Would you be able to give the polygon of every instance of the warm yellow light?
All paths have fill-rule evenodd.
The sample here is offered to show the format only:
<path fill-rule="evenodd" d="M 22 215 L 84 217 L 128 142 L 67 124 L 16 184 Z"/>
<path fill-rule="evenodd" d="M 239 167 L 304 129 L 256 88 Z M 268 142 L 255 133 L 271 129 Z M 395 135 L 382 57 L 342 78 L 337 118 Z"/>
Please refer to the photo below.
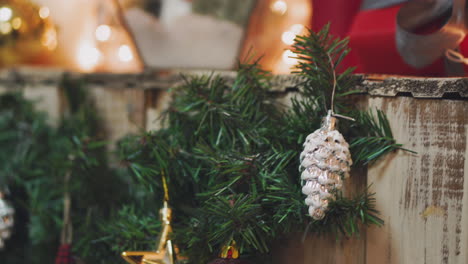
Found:
<path fill-rule="evenodd" d="M 20 17 L 17 17 L 13 19 L 11 23 L 11 24 L 13 28 L 13 29 L 17 30 L 21 27 L 22 23 L 22 21 Z"/>
<path fill-rule="evenodd" d="M 8 21 L 10 20 L 12 16 L 12 12 L 11 8 L 7 7 L 1 7 L 0 10 L 0 21 Z"/>
<path fill-rule="evenodd" d="M 291 5 L 291 8 L 288 9 L 288 12 L 290 16 L 295 18 L 297 19 L 301 19 L 306 18 L 310 16 L 311 6 L 310 7 L 309 1 L 299 1 Z"/>
<path fill-rule="evenodd" d="M 101 25 L 96 28 L 95 35 L 96 39 L 102 42 L 104 42 L 110 39 L 112 32 L 111 28 L 107 25 Z"/>
<path fill-rule="evenodd" d="M 297 35 L 292 32 L 288 31 L 282 34 L 282 40 L 285 44 L 290 45 L 292 45 L 294 42 L 294 40 L 296 36 Z"/>
<path fill-rule="evenodd" d="M 43 6 L 43 8 L 42 6 L 39 10 L 39 16 L 43 19 L 45 19 L 49 17 L 50 13 L 50 11 L 48 7 Z"/>
<path fill-rule="evenodd" d="M 295 24 L 291 26 L 290 29 L 291 32 L 297 35 L 301 34 L 304 28 L 305 27 L 301 24 Z"/>
<path fill-rule="evenodd" d="M 278 1 L 273 2 L 270 7 L 273 12 L 278 14 L 281 15 L 285 14 L 288 8 L 288 7 L 285 1 L 281 0 L 276 0 Z"/>
<path fill-rule="evenodd" d="M 297 55 L 291 51 L 289 50 L 287 50 L 283 52 L 282 58 L 284 63 L 288 65 L 293 65 L 297 64 Z"/>
<path fill-rule="evenodd" d="M 3 34 L 9 34 L 12 30 L 11 24 L 7 22 L 2 22 L 4 23 L 0 23 L 0 32 Z"/>
<path fill-rule="evenodd" d="M 79 48 L 77 55 L 77 57 L 78 63 L 82 70 L 89 71 L 93 70 L 97 65 L 100 59 L 101 54 L 100 54 L 99 50 L 90 44 L 88 43 L 83 43 Z"/>
<path fill-rule="evenodd" d="M 118 54 L 119 60 L 123 62 L 128 62 L 132 60 L 133 59 L 133 55 L 132 51 L 128 45 L 122 45 L 119 47 Z"/>
<path fill-rule="evenodd" d="M 57 44 L 57 34 L 54 28 L 47 30 L 44 34 L 41 39 L 41 44 L 50 50 L 54 50 L 56 48 Z"/>

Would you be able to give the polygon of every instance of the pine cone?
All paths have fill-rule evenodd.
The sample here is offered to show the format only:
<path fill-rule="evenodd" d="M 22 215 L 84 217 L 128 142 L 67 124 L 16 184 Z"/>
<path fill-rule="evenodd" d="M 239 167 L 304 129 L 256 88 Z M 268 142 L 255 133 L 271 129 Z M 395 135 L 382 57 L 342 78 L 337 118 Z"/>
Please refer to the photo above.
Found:
<path fill-rule="evenodd" d="M 336 190 L 342 190 L 342 178 L 348 178 L 352 162 L 348 144 L 343 137 L 334 127 L 336 121 L 334 117 L 327 116 L 323 126 L 308 136 L 304 144 L 304 149 L 300 156 L 301 166 L 300 164 L 301 179 L 305 181 L 302 191 L 307 197 L 304 202 L 309 206 L 309 214 L 316 220 L 323 219 L 328 206 L 329 199 L 335 199 Z"/>

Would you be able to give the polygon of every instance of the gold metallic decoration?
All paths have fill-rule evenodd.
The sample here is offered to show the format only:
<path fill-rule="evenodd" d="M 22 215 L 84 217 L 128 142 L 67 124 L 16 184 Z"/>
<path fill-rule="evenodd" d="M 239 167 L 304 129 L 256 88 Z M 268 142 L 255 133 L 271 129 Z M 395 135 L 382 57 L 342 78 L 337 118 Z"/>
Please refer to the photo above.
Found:
<path fill-rule="evenodd" d="M 215 259 L 207 264 L 251 264 L 247 260 L 238 258 L 240 257 L 239 249 L 235 241 L 231 240 L 227 245 L 223 246 L 220 253 L 219 258 Z"/>
<path fill-rule="evenodd" d="M 51 52 L 57 48 L 57 33 L 54 25 L 50 17 L 50 11 L 46 6 L 40 7 L 28 0 L 0 0 L 0 67 L 9 66 L 26 63 L 41 64 L 46 64 L 50 62 Z"/>
<path fill-rule="evenodd" d="M 230 244 L 223 247 L 221 251 L 220 257 L 223 258 L 228 259 L 235 259 L 239 258 L 239 251 L 236 243 L 233 239 Z"/>
<path fill-rule="evenodd" d="M 170 238 L 172 231 L 171 223 L 172 217 L 172 209 L 168 205 L 169 197 L 167 184 L 166 179 L 163 172 L 162 177 L 164 192 L 164 202 L 163 207 L 160 211 L 160 215 L 162 223 L 162 229 L 156 251 L 135 251 L 123 252 L 121 255 L 128 263 L 133 264 L 173 264 L 177 263 L 176 252 L 173 244 Z"/>

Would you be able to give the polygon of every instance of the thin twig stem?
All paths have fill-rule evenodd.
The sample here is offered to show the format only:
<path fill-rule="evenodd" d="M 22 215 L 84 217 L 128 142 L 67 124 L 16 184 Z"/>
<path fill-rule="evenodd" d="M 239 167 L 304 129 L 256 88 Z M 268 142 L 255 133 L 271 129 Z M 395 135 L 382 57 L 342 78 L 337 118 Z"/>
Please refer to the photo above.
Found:
<path fill-rule="evenodd" d="M 330 55 L 327 52 L 327 55 L 329 59 L 330 64 L 333 76 L 333 85 L 331 98 L 331 102 L 330 109 L 332 113 L 333 116 L 334 114 L 334 102 L 336 87 L 337 82 L 336 79 L 336 74 L 333 62 Z"/>
<path fill-rule="evenodd" d="M 331 98 L 331 102 L 330 106 L 331 116 L 345 119 L 353 121 L 355 121 L 355 119 L 353 118 L 337 114 L 335 114 L 334 109 L 334 102 L 336 90 L 337 82 L 336 77 L 336 73 L 334 65 L 330 55 L 327 52 L 327 55 L 329 59 L 330 64 L 333 76 L 333 85 Z"/>

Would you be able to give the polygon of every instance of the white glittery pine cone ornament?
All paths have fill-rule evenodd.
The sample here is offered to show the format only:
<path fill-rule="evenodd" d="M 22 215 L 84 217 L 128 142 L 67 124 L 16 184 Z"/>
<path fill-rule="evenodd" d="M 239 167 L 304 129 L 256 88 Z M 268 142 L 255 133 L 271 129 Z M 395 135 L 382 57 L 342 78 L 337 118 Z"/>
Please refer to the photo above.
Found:
<path fill-rule="evenodd" d="M 335 199 L 335 192 L 342 189 L 342 178 L 349 178 L 350 168 L 352 161 L 348 144 L 342 135 L 335 129 L 336 119 L 329 112 L 323 123 L 321 128 L 308 135 L 304 144 L 304 149 L 300 156 L 300 163 L 301 178 L 305 183 L 301 191 L 307 196 L 305 202 L 309 207 L 309 213 L 312 218 L 316 220 L 323 219 L 327 210 L 329 199 Z"/>
<path fill-rule="evenodd" d="M 4 196 L 2 192 L 0 192 L 0 249 L 4 247 L 4 241 L 10 237 L 11 235 L 14 223 L 14 210 L 12 206 L 4 199 Z"/>

